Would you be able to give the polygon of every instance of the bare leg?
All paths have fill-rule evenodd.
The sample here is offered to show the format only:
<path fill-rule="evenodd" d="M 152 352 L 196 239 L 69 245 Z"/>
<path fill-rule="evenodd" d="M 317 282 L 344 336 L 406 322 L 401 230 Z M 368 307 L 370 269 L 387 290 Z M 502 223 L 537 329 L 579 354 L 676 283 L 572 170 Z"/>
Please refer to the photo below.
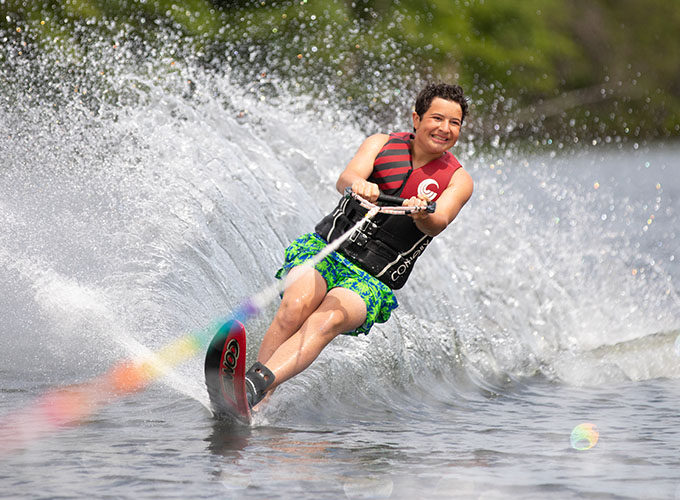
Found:
<path fill-rule="evenodd" d="M 288 283 L 283 295 L 282 301 L 269 327 L 266 332 L 258 352 L 257 360 L 264 364 L 281 345 L 297 331 L 313 311 L 317 309 L 325 297 L 327 285 L 320 273 L 313 268 L 305 267 L 296 267 L 291 270 L 286 278 Z"/>
<path fill-rule="evenodd" d="M 326 295 L 322 302 L 309 316 L 300 327 L 276 349 L 270 357 L 263 361 L 276 377 L 271 389 L 303 371 L 314 361 L 325 347 L 340 333 L 351 331 L 360 326 L 366 319 L 366 306 L 363 300 L 356 292 L 342 288 L 333 288 Z"/>

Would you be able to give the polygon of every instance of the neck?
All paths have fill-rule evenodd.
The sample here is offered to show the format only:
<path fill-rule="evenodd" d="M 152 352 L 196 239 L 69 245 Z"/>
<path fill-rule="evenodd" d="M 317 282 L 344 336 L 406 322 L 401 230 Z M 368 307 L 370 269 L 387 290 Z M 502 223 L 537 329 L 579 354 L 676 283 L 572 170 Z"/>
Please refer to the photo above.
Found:
<path fill-rule="evenodd" d="M 412 141 L 412 147 L 411 151 L 412 157 L 412 164 L 414 169 L 420 168 L 425 165 L 434 160 L 442 157 L 444 153 L 427 154 L 419 150 L 419 149 L 415 143 L 415 141 Z"/>

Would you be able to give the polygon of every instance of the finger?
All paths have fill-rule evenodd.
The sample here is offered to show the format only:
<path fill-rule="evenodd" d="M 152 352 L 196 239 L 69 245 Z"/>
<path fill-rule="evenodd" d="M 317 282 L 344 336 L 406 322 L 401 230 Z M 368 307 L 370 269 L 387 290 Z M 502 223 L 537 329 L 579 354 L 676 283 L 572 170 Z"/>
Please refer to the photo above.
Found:
<path fill-rule="evenodd" d="M 403 206 L 417 206 L 418 202 L 418 199 L 414 196 L 413 196 L 409 198 L 404 201 Z"/>
<path fill-rule="evenodd" d="M 354 193 L 371 202 L 375 202 L 380 194 L 378 186 L 365 180 L 356 180 L 352 185 L 352 190 Z"/>
<path fill-rule="evenodd" d="M 367 182 L 367 187 L 369 188 L 368 199 L 369 201 L 374 202 L 376 201 L 380 194 L 379 188 L 378 185 L 373 183 Z"/>

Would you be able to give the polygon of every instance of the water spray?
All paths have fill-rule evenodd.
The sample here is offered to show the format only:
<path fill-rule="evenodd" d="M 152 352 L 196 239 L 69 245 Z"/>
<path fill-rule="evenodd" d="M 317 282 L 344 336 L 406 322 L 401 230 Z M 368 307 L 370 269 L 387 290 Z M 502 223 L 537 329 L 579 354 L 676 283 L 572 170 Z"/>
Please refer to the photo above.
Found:
<path fill-rule="evenodd" d="M 124 360 L 115 364 L 105 373 L 87 382 L 52 390 L 41 396 L 28 407 L 11 413 L 0 418 L 0 457 L 20 450 L 42 437 L 76 424 L 117 399 L 145 389 L 149 383 L 167 374 L 176 366 L 199 353 L 204 351 L 215 332 L 222 324 L 232 320 L 243 322 L 257 315 L 265 307 L 276 299 L 294 280 L 278 280 L 240 304 L 233 312 L 212 322 L 201 330 L 187 334 L 170 343 L 156 353 L 151 353 L 144 358 L 136 361 Z M 423 210 L 433 213 L 436 207 L 433 201 L 425 207 L 405 206 L 379 206 L 355 194 L 348 187 L 345 196 L 353 196 L 368 213 L 346 232 L 302 265 L 311 269 L 333 252 L 356 231 L 377 214 L 404 215 Z M 402 203 L 404 199 L 381 194 L 377 201 L 382 203 Z"/>

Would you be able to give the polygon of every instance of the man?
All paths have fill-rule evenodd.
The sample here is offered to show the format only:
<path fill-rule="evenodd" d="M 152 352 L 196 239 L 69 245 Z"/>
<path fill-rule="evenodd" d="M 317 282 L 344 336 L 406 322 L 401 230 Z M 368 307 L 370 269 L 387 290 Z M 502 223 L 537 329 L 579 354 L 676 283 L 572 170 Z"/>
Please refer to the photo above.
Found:
<path fill-rule="evenodd" d="M 281 303 L 265 335 L 259 350 L 257 362 L 247 371 L 246 383 L 250 405 L 255 405 L 273 388 L 306 369 L 338 334 L 367 334 L 373 324 L 387 321 L 397 302 L 392 290 L 403 286 L 417 259 L 430 241 L 453 221 L 473 192 L 473 180 L 448 150 L 456 144 L 468 107 L 467 99 L 458 85 L 429 84 L 418 95 L 412 116 L 414 133 L 376 134 L 367 138 L 339 177 L 335 187 L 343 194 L 349 186 L 353 192 L 371 202 L 375 202 L 381 192 L 406 198 L 404 206 L 425 206 L 427 202 L 436 200 L 436 212 L 417 211 L 407 217 L 379 214 L 341 246 L 313 268 L 299 266 L 353 226 L 367 212 L 350 198 L 342 199 L 337 208 L 316 226 L 316 233 L 300 236 L 286 251 L 286 260 L 276 277 L 288 280 Z"/>

